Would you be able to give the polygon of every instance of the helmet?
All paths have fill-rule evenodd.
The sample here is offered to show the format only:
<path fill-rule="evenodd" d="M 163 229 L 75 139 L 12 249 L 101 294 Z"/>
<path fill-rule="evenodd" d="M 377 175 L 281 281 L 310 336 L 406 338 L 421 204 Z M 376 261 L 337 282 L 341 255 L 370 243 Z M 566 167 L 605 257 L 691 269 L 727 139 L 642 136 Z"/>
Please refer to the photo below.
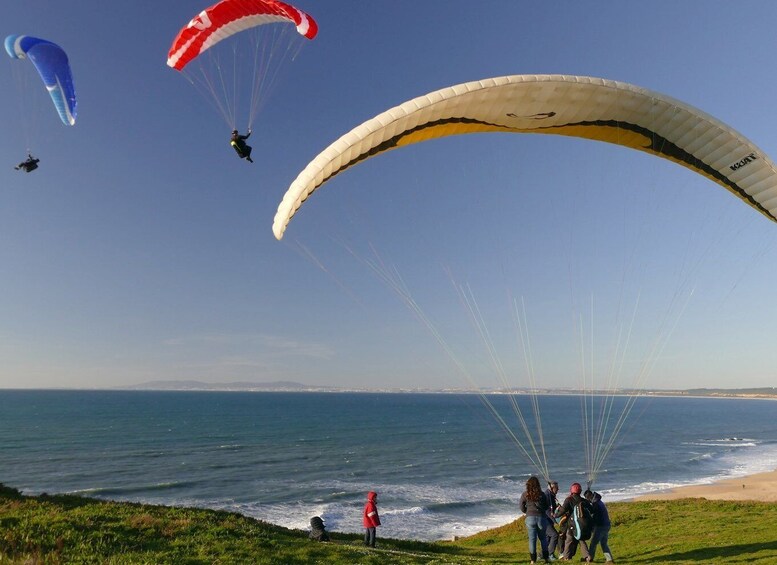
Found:
<path fill-rule="evenodd" d="M 578 494 L 578 495 L 582 492 L 582 488 L 580 484 L 576 482 L 571 485 L 570 492 L 570 494 Z"/>
<path fill-rule="evenodd" d="M 236 129 L 235 128 L 232 132 L 232 134 L 238 134 L 238 130 Z"/>

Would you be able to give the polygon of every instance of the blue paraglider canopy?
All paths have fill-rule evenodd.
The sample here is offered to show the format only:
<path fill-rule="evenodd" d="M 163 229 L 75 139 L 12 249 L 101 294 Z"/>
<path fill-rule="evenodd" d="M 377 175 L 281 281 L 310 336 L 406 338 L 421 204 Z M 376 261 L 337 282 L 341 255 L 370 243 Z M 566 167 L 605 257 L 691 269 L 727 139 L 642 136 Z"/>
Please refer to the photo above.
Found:
<path fill-rule="evenodd" d="M 68 58 L 64 50 L 55 43 L 42 39 L 25 35 L 10 35 L 5 40 L 5 48 L 11 58 L 18 59 L 29 58 L 32 62 L 40 75 L 52 99 L 62 121 L 67 125 L 74 125 L 76 118 L 76 109 L 77 105 L 72 73 Z"/>

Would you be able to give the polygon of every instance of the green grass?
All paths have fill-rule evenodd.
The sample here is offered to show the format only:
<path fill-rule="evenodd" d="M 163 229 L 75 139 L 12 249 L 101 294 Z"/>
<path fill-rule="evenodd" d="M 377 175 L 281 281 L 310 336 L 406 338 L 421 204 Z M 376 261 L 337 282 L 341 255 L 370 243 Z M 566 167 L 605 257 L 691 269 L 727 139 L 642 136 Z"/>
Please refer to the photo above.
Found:
<path fill-rule="evenodd" d="M 385 527 L 378 530 L 378 549 L 364 548 L 359 535 L 330 532 L 332 543 L 319 543 L 308 540 L 306 531 L 286 529 L 230 512 L 103 501 L 67 495 L 28 497 L 0 484 L 0 563 L 201 564 L 242 563 L 302 564 L 315 563 L 380 564 L 527 563 L 527 538 L 522 520 L 457 541 L 429 543 L 384 538 L 379 534 L 391 534 Z M 746 563 L 777 564 L 777 504 L 750 502 L 722 502 L 697 499 L 673 501 L 614 503 L 608 505 L 613 523 L 609 542 L 617 563 L 668 564 L 703 563 Z M 604 561 L 600 551 L 596 561 Z"/>

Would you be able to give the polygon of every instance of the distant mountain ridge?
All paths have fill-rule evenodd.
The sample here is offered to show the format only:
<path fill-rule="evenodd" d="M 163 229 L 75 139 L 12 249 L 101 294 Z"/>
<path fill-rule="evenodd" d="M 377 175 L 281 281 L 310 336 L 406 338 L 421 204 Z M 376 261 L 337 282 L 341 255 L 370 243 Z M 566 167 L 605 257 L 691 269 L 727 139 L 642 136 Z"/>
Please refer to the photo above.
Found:
<path fill-rule="evenodd" d="M 239 382 L 215 383 L 192 380 L 162 380 L 158 381 L 150 381 L 134 385 L 119 387 L 128 390 L 255 390 L 259 391 L 272 390 L 305 390 L 311 388 L 298 382 L 288 381 L 259 382 L 237 381 Z"/>
<path fill-rule="evenodd" d="M 194 380 L 158 380 L 138 384 L 114 387 L 121 390 L 191 391 L 267 391 L 302 392 L 374 392 L 445 393 L 464 394 L 468 393 L 487 394 L 543 394 L 558 395 L 571 394 L 575 395 L 586 394 L 660 396 L 691 396 L 714 397 L 755 398 L 777 398 L 777 388 L 771 387 L 728 389 L 698 388 L 694 389 L 656 390 L 647 389 L 639 391 L 624 389 L 604 391 L 581 391 L 577 389 L 547 389 L 535 390 L 519 388 L 510 390 L 504 389 L 464 389 L 460 388 L 448 389 L 418 388 L 411 389 L 403 388 L 385 388 L 375 389 L 331 386 L 327 385 L 308 385 L 293 381 L 281 381 L 261 382 L 239 381 L 222 383 L 206 382 Z"/>

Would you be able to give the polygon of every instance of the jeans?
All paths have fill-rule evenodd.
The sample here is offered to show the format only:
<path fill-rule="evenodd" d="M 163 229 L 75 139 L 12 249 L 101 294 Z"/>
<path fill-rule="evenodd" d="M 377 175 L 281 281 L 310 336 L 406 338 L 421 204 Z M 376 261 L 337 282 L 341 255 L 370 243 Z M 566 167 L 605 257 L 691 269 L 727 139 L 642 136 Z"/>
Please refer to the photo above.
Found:
<path fill-rule="evenodd" d="M 546 519 L 544 516 L 533 516 L 527 515 L 525 518 L 525 524 L 528 534 L 528 541 L 529 553 L 536 554 L 536 550 L 537 540 L 540 540 L 543 555 L 547 553 L 547 541 L 545 533 Z"/>
<path fill-rule="evenodd" d="M 596 526 L 593 531 L 589 544 L 589 552 L 592 559 L 594 558 L 597 543 L 601 545 L 602 551 L 606 554 L 611 555 L 610 549 L 608 545 L 608 538 L 610 526 Z"/>
<path fill-rule="evenodd" d="M 376 527 L 371 527 L 369 528 L 365 528 L 365 535 L 364 542 L 366 546 L 375 547 L 376 533 Z"/>

